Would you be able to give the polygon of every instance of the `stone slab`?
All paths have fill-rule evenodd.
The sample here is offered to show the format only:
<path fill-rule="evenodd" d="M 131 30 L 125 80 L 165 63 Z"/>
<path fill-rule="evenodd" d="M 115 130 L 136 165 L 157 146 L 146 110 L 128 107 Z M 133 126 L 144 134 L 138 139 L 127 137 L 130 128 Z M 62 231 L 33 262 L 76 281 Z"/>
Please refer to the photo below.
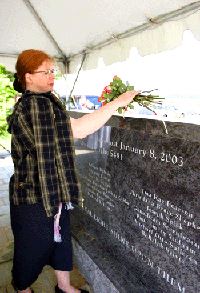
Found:
<path fill-rule="evenodd" d="M 199 125 L 157 121 L 156 120 L 113 117 L 106 125 L 97 132 L 84 139 L 76 141 L 76 162 L 82 187 L 84 203 L 72 213 L 72 231 L 80 245 L 101 270 L 120 292 L 165 293 L 200 293 L 200 276 L 199 271 L 200 253 L 200 195 L 199 175 L 200 139 L 200 129 Z"/>

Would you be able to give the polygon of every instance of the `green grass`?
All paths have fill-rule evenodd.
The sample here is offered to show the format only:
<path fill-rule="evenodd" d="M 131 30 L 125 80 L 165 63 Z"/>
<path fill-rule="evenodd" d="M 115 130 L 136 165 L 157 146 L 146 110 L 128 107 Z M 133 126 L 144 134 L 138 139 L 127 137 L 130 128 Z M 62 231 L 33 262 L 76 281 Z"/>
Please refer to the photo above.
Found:
<path fill-rule="evenodd" d="M 11 147 L 11 136 L 12 135 L 8 134 L 4 136 L 0 136 L 0 150 L 1 150 L 5 149 L 10 151 Z"/>

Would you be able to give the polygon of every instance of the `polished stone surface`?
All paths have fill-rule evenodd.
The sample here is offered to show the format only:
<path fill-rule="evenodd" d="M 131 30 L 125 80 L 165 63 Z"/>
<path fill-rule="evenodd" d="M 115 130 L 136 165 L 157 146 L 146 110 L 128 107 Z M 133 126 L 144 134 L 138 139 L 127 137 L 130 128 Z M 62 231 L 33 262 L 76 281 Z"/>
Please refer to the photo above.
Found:
<path fill-rule="evenodd" d="M 106 293 L 121 293 L 114 286 L 111 282 L 99 268 L 89 256 L 83 248 L 74 240 L 73 239 L 73 244 L 74 256 L 76 264 L 77 264 L 82 275 L 84 275 L 90 285 L 91 283 L 92 291 L 92 292 L 97 293 L 101 293 L 99 292 Z"/>
<path fill-rule="evenodd" d="M 83 191 L 84 205 L 73 212 L 72 221 L 73 226 L 72 231 L 79 243 L 101 270 L 120 292 L 157 293 L 173 293 L 177 292 L 186 293 L 200 293 L 200 273 L 199 269 L 200 253 L 200 171 L 199 163 L 200 151 L 200 126 L 189 124 L 168 122 L 146 119 L 123 118 L 115 116 L 100 130 L 84 139 L 76 141 L 76 163 Z"/>

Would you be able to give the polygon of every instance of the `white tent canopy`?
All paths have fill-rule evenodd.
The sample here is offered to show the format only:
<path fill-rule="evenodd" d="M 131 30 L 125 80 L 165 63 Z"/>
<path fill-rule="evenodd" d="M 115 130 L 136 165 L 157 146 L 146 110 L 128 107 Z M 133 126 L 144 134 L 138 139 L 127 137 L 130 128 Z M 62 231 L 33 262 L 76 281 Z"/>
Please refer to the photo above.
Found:
<path fill-rule="evenodd" d="M 96 68 L 99 57 L 103 58 L 106 64 L 126 59 L 132 47 L 137 47 L 141 54 L 144 55 L 154 52 L 158 52 L 176 46 L 180 41 L 184 30 L 189 29 L 193 32 L 196 38 L 200 40 L 200 1 L 188 0 L 102 0 L 76 0 L 72 1 L 66 0 L 1 0 L 0 21 L 0 34 L 1 38 L 0 47 L 0 63 L 6 65 L 10 70 L 14 70 L 17 55 L 23 50 L 30 48 L 35 48 L 45 50 L 51 55 L 59 59 L 69 72 L 73 72 L 77 70 L 77 65 L 81 61 L 83 53 L 86 53 L 87 58 L 84 64 L 85 68 Z"/>

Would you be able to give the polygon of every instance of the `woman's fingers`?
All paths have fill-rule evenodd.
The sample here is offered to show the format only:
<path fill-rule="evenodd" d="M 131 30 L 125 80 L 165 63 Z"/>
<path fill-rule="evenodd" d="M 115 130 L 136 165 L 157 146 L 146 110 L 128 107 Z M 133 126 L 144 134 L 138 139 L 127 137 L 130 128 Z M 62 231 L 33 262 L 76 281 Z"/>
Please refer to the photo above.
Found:
<path fill-rule="evenodd" d="M 119 107 L 123 107 L 128 105 L 131 101 L 133 101 L 136 95 L 139 94 L 140 91 L 135 91 L 136 90 L 132 91 L 127 91 L 127 92 L 120 95 L 117 100 L 118 100 L 119 104 Z"/>

